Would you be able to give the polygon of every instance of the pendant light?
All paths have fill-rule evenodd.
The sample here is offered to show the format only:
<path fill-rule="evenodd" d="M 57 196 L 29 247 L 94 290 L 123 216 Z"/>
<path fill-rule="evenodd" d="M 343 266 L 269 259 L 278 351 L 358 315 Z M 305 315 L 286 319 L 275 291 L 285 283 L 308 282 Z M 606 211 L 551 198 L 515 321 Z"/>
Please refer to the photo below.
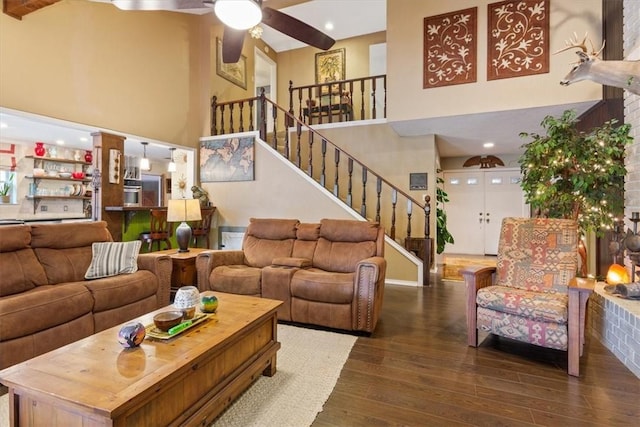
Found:
<path fill-rule="evenodd" d="M 171 158 L 170 156 L 170 161 L 168 165 L 167 171 L 170 172 L 176 172 L 177 168 L 174 159 L 173 155 L 176 148 L 172 147 L 170 149 L 169 147 Z"/>
<path fill-rule="evenodd" d="M 143 156 L 140 161 L 140 169 L 143 171 L 148 171 L 151 169 L 150 164 L 150 162 L 146 155 L 146 148 L 148 144 L 148 142 L 140 142 L 143 146 Z"/>
<path fill-rule="evenodd" d="M 219 20 L 227 26 L 237 30 L 247 30 L 255 26 L 261 22 L 262 18 L 262 12 L 259 3 L 255 0 L 216 0 L 214 7 L 214 11 Z"/>

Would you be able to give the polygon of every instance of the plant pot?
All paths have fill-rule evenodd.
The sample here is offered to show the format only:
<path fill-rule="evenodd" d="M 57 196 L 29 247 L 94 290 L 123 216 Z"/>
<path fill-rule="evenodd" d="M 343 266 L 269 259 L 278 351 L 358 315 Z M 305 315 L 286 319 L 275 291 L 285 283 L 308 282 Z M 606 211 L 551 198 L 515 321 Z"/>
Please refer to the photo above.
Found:
<path fill-rule="evenodd" d="M 10 202 L 10 196 L 6 195 L 8 196 L 0 196 L 0 203 L 5 204 L 9 204 Z"/>

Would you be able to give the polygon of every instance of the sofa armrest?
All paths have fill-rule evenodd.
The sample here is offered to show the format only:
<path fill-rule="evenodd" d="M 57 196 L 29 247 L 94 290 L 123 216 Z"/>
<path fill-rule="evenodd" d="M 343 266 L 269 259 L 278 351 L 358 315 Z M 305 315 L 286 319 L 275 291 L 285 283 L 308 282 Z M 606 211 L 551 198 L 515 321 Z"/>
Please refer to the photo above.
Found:
<path fill-rule="evenodd" d="M 382 307 L 386 269 L 386 260 L 382 257 L 375 256 L 357 262 L 354 281 L 354 301 L 355 299 L 353 318 L 353 329 L 368 332 L 373 332 L 376 326 Z"/>
<path fill-rule="evenodd" d="M 272 266 L 292 267 L 303 268 L 307 268 L 312 266 L 312 262 L 309 258 L 287 257 L 277 257 L 279 258 L 274 258 L 272 262 Z"/>
<path fill-rule="evenodd" d="M 226 265 L 240 265 L 244 264 L 244 252 L 241 250 L 209 250 L 198 253 L 196 260 L 197 286 L 200 292 L 210 290 L 209 278 L 212 272 L 216 267 Z"/>
<path fill-rule="evenodd" d="M 138 269 L 151 271 L 158 279 L 157 303 L 159 308 L 169 305 L 170 301 L 171 276 L 172 272 L 172 260 L 168 255 L 164 255 L 151 253 L 147 253 L 138 255 Z"/>
<path fill-rule="evenodd" d="M 466 311 L 468 338 L 468 345 L 476 348 L 478 344 L 477 331 L 477 317 L 476 296 L 479 289 L 492 285 L 495 279 L 496 267 L 472 266 L 461 269 L 460 271 L 464 279 L 466 290 Z"/>

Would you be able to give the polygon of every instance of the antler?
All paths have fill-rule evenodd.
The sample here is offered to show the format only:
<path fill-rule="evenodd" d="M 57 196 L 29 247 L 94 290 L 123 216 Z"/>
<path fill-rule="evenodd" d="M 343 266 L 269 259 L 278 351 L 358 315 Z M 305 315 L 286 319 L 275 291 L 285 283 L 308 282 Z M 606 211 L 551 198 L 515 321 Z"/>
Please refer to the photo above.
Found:
<path fill-rule="evenodd" d="M 565 42 L 566 47 L 556 51 L 554 54 L 556 54 L 570 49 L 577 48 L 581 49 L 585 54 L 589 54 L 586 46 L 586 42 L 588 38 L 588 33 L 586 33 L 582 41 L 578 43 L 577 33 L 573 32 L 573 38 Z M 598 57 L 603 50 L 605 46 L 605 41 L 603 41 L 602 47 L 596 53 L 593 43 L 589 38 L 589 42 L 591 46 L 592 51 L 590 55 Z"/>

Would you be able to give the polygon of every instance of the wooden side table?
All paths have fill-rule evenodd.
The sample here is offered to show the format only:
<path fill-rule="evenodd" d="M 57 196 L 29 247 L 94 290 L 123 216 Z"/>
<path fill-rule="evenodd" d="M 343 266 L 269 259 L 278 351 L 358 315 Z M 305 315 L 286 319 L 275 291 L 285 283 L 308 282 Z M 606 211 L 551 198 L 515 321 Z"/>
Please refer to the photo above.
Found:
<path fill-rule="evenodd" d="M 195 261 L 198 254 L 209 249 L 203 248 L 189 248 L 189 252 L 179 253 L 177 249 L 171 249 L 153 252 L 155 253 L 168 255 L 172 260 L 171 290 L 170 295 L 171 301 L 173 301 L 177 289 L 183 286 L 197 286 L 196 265 Z"/>

